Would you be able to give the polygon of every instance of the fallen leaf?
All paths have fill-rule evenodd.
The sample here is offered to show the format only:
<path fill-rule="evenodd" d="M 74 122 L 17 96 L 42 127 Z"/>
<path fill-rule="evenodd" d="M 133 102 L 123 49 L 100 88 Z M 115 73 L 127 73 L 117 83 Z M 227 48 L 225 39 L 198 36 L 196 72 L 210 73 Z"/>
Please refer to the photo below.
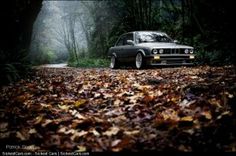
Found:
<path fill-rule="evenodd" d="M 86 151 L 86 147 L 84 146 L 77 146 L 78 150 L 75 151 L 78 152 L 85 152 Z"/>
<path fill-rule="evenodd" d="M 74 129 L 70 129 L 66 131 L 63 133 L 67 135 L 68 134 L 75 134 L 76 132 L 76 130 Z"/>
<path fill-rule="evenodd" d="M 38 132 L 35 130 L 37 129 L 34 128 L 30 129 L 28 133 L 30 134 L 34 134 Z"/>
<path fill-rule="evenodd" d="M 58 105 L 59 108 L 66 111 L 69 110 L 70 107 L 66 105 Z"/>
<path fill-rule="evenodd" d="M 53 122 L 54 121 L 50 119 L 46 119 L 42 124 L 42 127 L 45 127 L 49 124 Z"/>
<path fill-rule="evenodd" d="M 0 132 L 0 139 L 2 139 L 9 138 L 10 134 L 10 132 Z"/>
<path fill-rule="evenodd" d="M 75 101 L 75 106 L 78 107 L 79 107 L 87 102 L 87 100 L 85 99 L 82 99 Z"/>
<path fill-rule="evenodd" d="M 152 102 L 154 99 L 154 97 L 152 96 L 146 95 L 145 97 L 144 95 L 143 102 L 147 104 L 148 103 Z"/>
<path fill-rule="evenodd" d="M 122 102 L 118 99 L 117 98 L 114 102 L 114 106 L 120 106 L 118 105 Z"/>
<path fill-rule="evenodd" d="M 41 123 L 42 119 L 43 121 L 43 116 L 37 116 L 35 122 L 34 123 L 35 125 Z"/>
<path fill-rule="evenodd" d="M 106 131 L 102 134 L 104 135 L 111 136 L 114 135 L 115 135 L 121 130 L 117 127 L 112 127 L 110 128 Z"/>
<path fill-rule="evenodd" d="M 78 112 L 79 111 L 73 110 L 69 110 L 70 113 L 75 117 L 79 119 L 86 119 L 86 117 L 85 117 Z"/>
<path fill-rule="evenodd" d="M 135 130 L 131 131 L 124 131 L 124 134 L 129 135 L 135 135 L 140 133 L 140 131 L 138 130 Z"/>
<path fill-rule="evenodd" d="M 197 76 L 190 76 L 191 79 L 197 79 L 199 77 Z"/>
<path fill-rule="evenodd" d="M 83 130 L 79 132 L 75 132 L 74 135 L 73 135 L 70 137 L 72 141 L 73 139 L 73 141 L 77 138 L 79 138 L 83 136 L 88 134 L 88 132 Z"/>
<path fill-rule="evenodd" d="M 180 118 L 180 121 L 185 121 L 189 122 L 193 121 L 193 117 L 191 116 L 188 116 Z"/>
<path fill-rule="evenodd" d="M 100 137 L 100 133 L 98 132 L 94 129 L 93 128 L 92 132 L 94 135 L 98 137 L 99 135 Z"/>
<path fill-rule="evenodd" d="M 6 122 L 2 122 L 4 123 L 0 123 L 0 132 L 4 132 L 7 131 L 8 123 Z"/>
<path fill-rule="evenodd" d="M 116 146 L 122 141 L 119 139 L 112 141 L 111 144 L 112 147 Z"/>
<path fill-rule="evenodd" d="M 17 131 L 16 133 L 16 137 L 20 139 L 22 141 L 28 140 L 27 139 L 21 132 Z"/>
<path fill-rule="evenodd" d="M 119 152 L 123 150 L 124 149 L 128 149 L 132 147 L 131 139 L 128 137 L 121 139 L 117 139 L 112 142 L 111 145 L 113 145 L 112 150 L 114 152 Z"/>
<path fill-rule="evenodd" d="M 162 92 L 159 90 L 156 92 L 157 96 L 162 96 L 163 94 L 163 92 Z"/>
<path fill-rule="evenodd" d="M 202 112 L 202 115 L 205 116 L 206 119 L 211 120 L 212 119 L 212 115 L 211 115 L 210 111 L 209 111 Z"/>
<path fill-rule="evenodd" d="M 75 116 L 76 117 L 79 119 L 86 119 L 84 116 L 79 113 L 76 113 Z"/>
<path fill-rule="evenodd" d="M 46 145 L 50 147 L 53 146 L 60 146 L 61 144 L 61 140 L 59 135 L 52 135 L 48 137 L 45 143 Z"/>

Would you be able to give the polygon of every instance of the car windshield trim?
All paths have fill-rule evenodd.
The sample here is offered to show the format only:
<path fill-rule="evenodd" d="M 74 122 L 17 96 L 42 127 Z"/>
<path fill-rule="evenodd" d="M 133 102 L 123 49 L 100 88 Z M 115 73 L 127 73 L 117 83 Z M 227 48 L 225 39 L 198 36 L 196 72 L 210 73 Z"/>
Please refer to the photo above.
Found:
<path fill-rule="evenodd" d="M 161 43 L 159 42 L 164 43 L 172 43 L 174 42 L 173 39 L 170 38 L 167 34 L 156 32 L 137 32 L 136 37 L 136 42 L 139 43 L 151 43 L 156 42 Z"/>

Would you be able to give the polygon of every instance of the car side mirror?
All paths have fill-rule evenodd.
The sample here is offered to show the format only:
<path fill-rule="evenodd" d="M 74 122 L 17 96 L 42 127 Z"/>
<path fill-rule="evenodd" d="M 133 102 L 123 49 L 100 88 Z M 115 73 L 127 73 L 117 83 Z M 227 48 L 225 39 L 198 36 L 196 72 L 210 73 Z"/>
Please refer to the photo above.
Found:
<path fill-rule="evenodd" d="M 130 45 L 134 45 L 134 41 L 130 40 L 127 40 L 127 44 Z"/>
<path fill-rule="evenodd" d="M 178 43 L 180 42 L 177 40 L 172 41 L 177 44 Z"/>

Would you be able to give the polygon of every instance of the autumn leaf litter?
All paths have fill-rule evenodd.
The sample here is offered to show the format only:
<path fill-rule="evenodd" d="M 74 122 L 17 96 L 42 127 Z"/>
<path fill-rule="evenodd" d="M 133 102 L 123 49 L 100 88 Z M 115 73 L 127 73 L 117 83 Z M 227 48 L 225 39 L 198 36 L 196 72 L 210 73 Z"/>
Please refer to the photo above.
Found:
<path fill-rule="evenodd" d="M 29 149 L 39 151 L 55 150 L 72 151 L 133 151 L 154 150 L 163 151 L 167 150 L 178 151 L 209 151 L 213 150 L 226 151 L 236 151 L 235 133 L 233 129 L 235 126 L 235 121 L 234 117 L 236 89 L 236 77 L 234 68 L 230 66 L 224 67 L 215 67 L 201 66 L 197 67 L 162 68 L 143 70 L 113 70 L 107 69 L 43 68 L 37 69 L 35 73 L 29 78 L 8 86 L 2 87 L 0 97 L 1 107 L 0 114 L 1 118 L 0 129 L 0 139 L 6 144 L 10 144 L 13 142 L 35 147 Z"/>

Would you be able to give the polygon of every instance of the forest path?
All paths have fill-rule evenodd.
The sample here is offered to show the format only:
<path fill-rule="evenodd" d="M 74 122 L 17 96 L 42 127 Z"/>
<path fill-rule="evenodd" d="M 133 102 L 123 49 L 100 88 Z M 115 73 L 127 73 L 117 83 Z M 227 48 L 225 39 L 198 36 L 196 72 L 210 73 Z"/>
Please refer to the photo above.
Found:
<path fill-rule="evenodd" d="M 67 63 L 61 63 L 57 64 L 44 64 L 37 67 L 53 68 L 69 68 L 67 65 Z"/>

